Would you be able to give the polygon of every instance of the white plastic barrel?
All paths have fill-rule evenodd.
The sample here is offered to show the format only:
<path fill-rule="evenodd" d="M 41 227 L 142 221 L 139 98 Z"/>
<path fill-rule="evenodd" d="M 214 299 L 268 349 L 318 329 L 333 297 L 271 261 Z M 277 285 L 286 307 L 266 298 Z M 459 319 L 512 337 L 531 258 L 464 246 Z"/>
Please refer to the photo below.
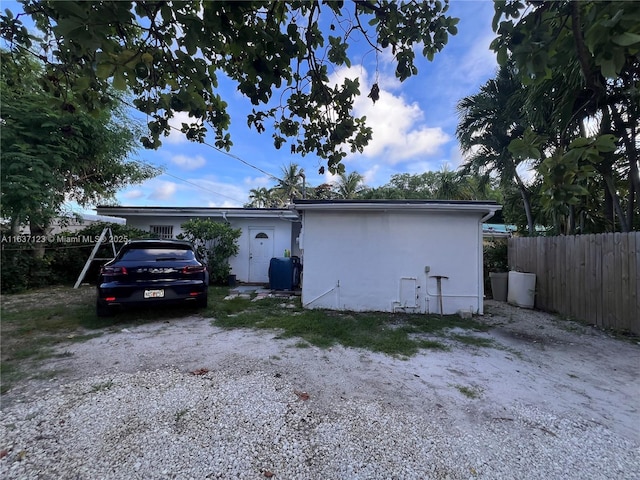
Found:
<path fill-rule="evenodd" d="M 535 295 L 536 275 L 532 273 L 526 273 L 511 271 L 510 270 L 508 280 L 508 303 L 524 308 L 533 308 L 535 300 Z"/>
<path fill-rule="evenodd" d="M 490 272 L 489 274 L 491 285 L 492 294 L 492 298 L 495 300 L 504 302 L 507 301 L 508 283 L 508 272 Z"/>

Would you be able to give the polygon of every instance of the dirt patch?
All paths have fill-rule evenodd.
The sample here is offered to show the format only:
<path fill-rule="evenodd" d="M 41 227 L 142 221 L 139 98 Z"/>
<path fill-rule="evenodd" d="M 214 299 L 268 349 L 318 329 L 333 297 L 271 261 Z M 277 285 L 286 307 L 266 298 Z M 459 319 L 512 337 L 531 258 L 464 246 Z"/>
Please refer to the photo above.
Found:
<path fill-rule="evenodd" d="M 565 415 L 603 426 L 640 444 L 640 405 L 640 347 L 636 344 L 615 339 L 600 331 L 570 322 L 564 322 L 549 314 L 521 309 L 500 302 L 487 302 L 486 315 L 480 319 L 492 327 L 488 332 L 473 334 L 491 341 L 492 347 L 475 346 L 450 340 L 451 351 L 423 351 L 408 360 L 362 350 L 339 347 L 321 349 L 301 343 L 298 339 L 278 339 L 278 332 L 259 332 L 251 330 L 224 330 L 212 325 L 209 319 L 193 316 L 118 329 L 82 343 L 61 344 L 57 347 L 59 355 L 39 366 L 41 379 L 20 383 L 4 397 L 5 406 L 15 401 L 28 401 L 38 395 L 52 395 L 64 384 L 98 375 L 177 369 L 188 373 L 201 369 L 240 372 L 264 372 L 285 377 L 300 391 L 307 392 L 318 409 L 331 409 L 333 402 L 347 398 L 381 402 L 405 411 L 422 412 L 438 421 L 450 422 L 470 432 L 479 421 L 509 422 L 504 413 L 512 404 L 521 404 L 552 412 L 561 418 Z"/>

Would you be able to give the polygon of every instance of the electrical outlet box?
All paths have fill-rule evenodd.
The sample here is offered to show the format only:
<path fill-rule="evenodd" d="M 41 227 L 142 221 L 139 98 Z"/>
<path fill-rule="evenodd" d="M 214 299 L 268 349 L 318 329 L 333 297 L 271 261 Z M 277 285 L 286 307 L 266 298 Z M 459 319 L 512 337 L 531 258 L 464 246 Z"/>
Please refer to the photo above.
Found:
<path fill-rule="evenodd" d="M 425 266 L 424 269 L 425 273 L 429 273 L 430 271 L 430 266 Z"/>

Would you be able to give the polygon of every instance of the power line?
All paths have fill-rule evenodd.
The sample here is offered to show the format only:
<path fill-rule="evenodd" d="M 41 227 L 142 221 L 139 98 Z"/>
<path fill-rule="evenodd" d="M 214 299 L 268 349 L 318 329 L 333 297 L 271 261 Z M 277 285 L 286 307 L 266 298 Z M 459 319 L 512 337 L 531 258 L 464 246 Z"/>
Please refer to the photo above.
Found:
<path fill-rule="evenodd" d="M 219 153 L 234 159 L 255 170 L 277 181 L 284 183 L 284 181 L 275 175 L 256 166 L 236 155 L 219 148 L 212 144 L 206 141 L 198 142 L 214 150 Z M 133 105 L 120 98 L 112 96 L 112 97 L 127 106 L 141 113 L 146 113 L 141 111 Z M 169 128 L 183 134 L 183 132 L 178 128 L 172 125 L 168 125 Z M 190 182 L 180 178 L 181 177 L 174 176 L 175 178 L 190 183 Z M 172 176 L 174 175 L 166 174 Z M 226 196 L 221 194 L 219 195 Z"/>
<path fill-rule="evenodd" d="M 283 184 L 289 183 L 282 179 L 256 166 L 236 155 L 221 149 L 205 141 L 197 142 L 206 146 L 243 164 Z M 176 179 L 194 186 L 210 193 L 221 196 L 240 203 L 243 203 L 237 199 L 221 193 L 214 191 L 190 181 L 164 171 L 162 174 L 170 176 Z M 134 105 L 119 97 L 107 92 L 108 96 L 124 105 L 129 107 L 142 114 L 145 114 Z M 152 168 L 158 168 L 157 166 L 138 160 L 134 160 L 134 162 L 142 164 Z M 22 48 L 30 54 L 40 60 L 40 56 L 28 49 Z M 180 129 L 171 125 L 167 125 L 173 130 L 183 133 Z"/>
<path fill-rule="evenodd" d="M 239 203 L 244 203 L 237 199 L 221 193 L 209 189 L 203 186 L 188 180 L 182 178 L 167 172 L 163 172 L 159 175 L 165 175 L 169 176 L 186 183 L 192 185 L 205 191 L 216 195 L 224 197 Z M 153 168 L 159 168 L 156 166 L 140 160 L 133 160 L 137 163 Z"/>

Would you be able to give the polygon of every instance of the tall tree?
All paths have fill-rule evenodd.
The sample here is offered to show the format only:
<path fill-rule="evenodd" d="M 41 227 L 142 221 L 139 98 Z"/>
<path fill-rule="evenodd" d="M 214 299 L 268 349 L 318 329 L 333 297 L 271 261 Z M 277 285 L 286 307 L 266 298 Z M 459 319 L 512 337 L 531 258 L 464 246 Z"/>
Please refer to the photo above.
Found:
<path fill-rule="evenodd" d="M 446 166 L 439 171 L 430 171 L 418 174 L 401 173 L 392 175 L 389 182 L 381 187 L 366 189 L 357 196 L 366 199 L 432 199 L 455 200 L 485 200 L 489 199 L 498 200 L 502 197 L 500 192 L 495 189 L 491 176 L 475 176 L 464 174 L 461 170 L 453 171 Z"/>
<path fill-rule="evenodd" d="M 349 151 L 361 151 L 372 135 L 363 118 L 353 118 L 353 103 L 361 88 L 358 80 L 345 79 L 341 85 L 333 85 L 328 76 L 333 66 L 350 65 L 349 50 L 351 43 L 369 45 L 372 51 L 389 53 L 395 63 L 395 75 L 401 82 L 418 72 L 414 59 L 417 47 L 429 60 L 446 45 L 449 35 L 456 35 L 458 19 L 447 16 L 448 1 L 428 0 L 397 3 L 391 0 L 357 0 L 353 2 L 280 2 L 266 1 L 214 2 L 195 0 L 187 2 L 127 1 L 70 1 L 22 0 L 26 14 L 30 15 L 44 35 L 42 40 L 31 38 L 19 19 L 8 13 L 0 17 L 0 33 L 11 45 L 38 51 L 47 61 L 48 88 L 64 97 L 70 89 L 80 93 L 69 100 L 75 104 L 81 101 L 90 108 L 101 105 L 109 85 L 132 92 L 135 106 L 150 116 L 150 136 L 143 141 L 147 147 L 158 147 L 161 136 L 169 133 L 169 119 L 177 112 L 187 112 L 193 120 L 181 129 L 190 139 L 203 140 L 207 125 L 212 128 L 217 147 L 229 149 L 232 143 L 228 131 L 230 120 L 226 103 L 218 91 L 219 76 L 231 79 L 256 108 L 246 121 L 259 132 L 264 132 L 268 123 L 272 128 L 275 148 L 281 148 L 287 141 L 292 152 L 301 154 L 314 153 L 325 159 L 331 172 L 344 171 L 341 161 Z M 373 100 L 378 87 L 376 83 L 370 92 Z"/>
<path fill-rule="evenodd" d="M 0 139 L 2 216 L 11 220 L 13 227 L 26 223 L 30 224 L 33 235 L 42 234 L 65 201 L 73 200 L 84 206 L 111 199 L 118 190 L 127 185 L 140 182 L 157 174 L 155 169 L 127 160 L 135 148 L 136 128 L 113 103 L 106 104 L 92 115 L 85 112 L 74 111 L 70 105 L 42 88 L 40 82 L 43 71 L 40 63 L 29 56 L 13 55 L 1 50 L 0 75 L 0 96 L 2 107 L 2 134 Z"/>
<path fill-rule="evenodd" d="M 327 200 L 332 199 L 336 197 L 335 191 L 333 185 L 329 183 L 324 183 L 314 187 L 307 187 L 307 194 L 308 192 L 307 198 L 315 199 L 320 200 Z"/>
<path fill-rule="evenodd" d="M 448 200 L 469 200 L 473 199 L 473 192 L 472 187 L 468 180 L 470 176 L 451 170 L 445 164 L 440 171 L 436 172 L 436 183 L 433 197 L 437 199 Z"/>
<path fill-rule="evenodd" d="M 305 179 L 304 169 L 295 163 L 291 163 L 288 165 L 282 167 L 281 171 L 282 177 L 278 182 L 275 188 L 283 204 L 291 203 L 296 198 L 305 198 L 306 177 Z"/>
<path fill-rule="evenodd" d="M 640 126 L 640 94 L 637 87 L 640 80 L 640 3 L 620 1 L 602 2 L 593 1 L 575 2 L 566 0 L 560 1 L 526 2 L 518 0 L 495 2 L 494 30 L 498 35 L 492 45 L 501 64 L 513 63 L 517 67 L 520 78 L 524 84 L 549 91 L 550 81 L 554 86 L 553 94 L 558 99 L 550 112 L 559 128 L 563 142 L 556 153 L 545 160 L 547 171 L 557 173 L 571 165 L 584 185 L 596 188 L 604 184 L 605 194 L 601 204 L 612 205 L 622 231 L 640 227 L 640 178 L 637 140 Z M 587 196 L 580 189 L 568 190 L 557 184 L 551 191 L 559 199 L 569 200 L 569 214 Z M 579 169 L 595 169 L 603 182 L 588 182 L 589 175 L 580 174 Z M 600 124 L 597 131 L 589 135 L 586 125 Z M 626 187 L 620 188 L 616 177 L 625 178 Z M 617 194 L 626 191 L 626 195 Z"/>
<path fill-rule="evenodd" d="M 511 142 L 523 136 L 526 129 L 526 122 L 521 107 L 523 88 L 512 65 L 506 65 L 501 67 L 495 79 L 491 79 L 483 85 L 478 93 L 464 98 L 457 105 L 460 120 L 456 132 L 462 150 L 469 155 L 464 171 L 481 176 L 492 173 L 497 175 L 503 187 L 508 187 L 511 183 L 515 183 L 520 193 L 527 220 L 529 235 L 535 232 L 531 203 L 531 193 L 518 172 L 517 168 L 521 160 L 514 156 L 509 149 Z"/>
<path fill-rule="evenodd" d="M 357 197 L 366 187 L 364 184 L 364 177 L 356 171 L 353 171 L 348 174 L 340 172 L 338 181 L 335 187 L 337 197 L 343 199 L 352 199 Z"/>
<path fill-rule="evenodd" d="M 270 207 L 272 199 L 272 191 L 265 187 L 261 187 L 256 189 L 251 189 L 249 193 L 249 199 L 250 201 L 247 206 L 251 207 L 262 208 Z"/>

